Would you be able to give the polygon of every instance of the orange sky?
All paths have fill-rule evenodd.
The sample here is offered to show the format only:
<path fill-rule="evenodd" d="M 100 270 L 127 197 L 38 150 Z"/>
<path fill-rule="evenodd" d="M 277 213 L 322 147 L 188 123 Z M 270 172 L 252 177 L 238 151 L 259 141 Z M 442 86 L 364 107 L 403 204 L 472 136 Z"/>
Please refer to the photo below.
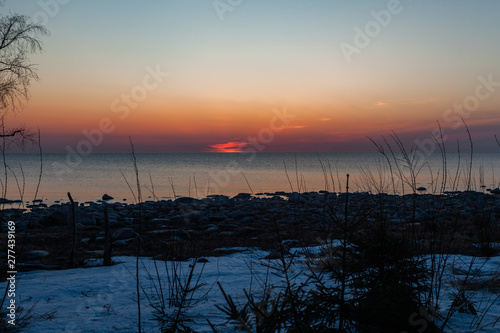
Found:
<path fill-rule="evenodd" d="M 455 104 L 462 104 L 479 89 L 489 97 L 481 100 L 473 112 L 463 113 L 475 136 L 484 139 L 484 147 L 494 149 L 494 134 L 499 134 L 500 88 L 494 83 L 491 92 L 484 85 L 484 79 L 500 82 L 498 59 L 500 53 L 499 20 L 500 4 L 496 1 L 484 1 L 479 5 L 460 2 L 447 4 L 428 1 L 403 3 L 399 13 L 393 15 L 389 24 L 348 60 L 342 50 L 342 44 L 356 45 L 356 32 L 374 19 L 372 12 L 387 10 L 387 1 L 361 1 L 354 3 L 321 0 L 312 5 L 307 1 L 248 1 L 228 13 L 222 21 L 209 2 L 190 6 L 182 2 L 151 2 L 146 6 L 130 1 L 110 1 L 105 4 L 93 0 L 70 2 L 60 7 L 46 24 L 51 35 L 44 38 L 45 53 L 33 56 L 34 63 L 38 64 L 40 80 L 32 85 L 30 100 L 19 114 L 8 118 L 11 125 L 22 123 L 32 128 L 40 127 L 46 151 L 63 152 L 87 139 L 84 133 L 99 130 L 103 121 L 109 126 L 108 130 L 93 148 L 94 152 L 127 151 L 129 135 L 142 151 L 177 151 L 186 152 L 239 151 L 234 143 L 249 148 L 249 138 L 266 132 L 276 114 L 272 111 L 286 109 L 294 116 L 283 130 L 272 132 L 273 137 L 262 151 L 370 151 L 374 148 L 366 137 L 386 135 L 394 131 L 409 139 L 427 138 L 438 120 L 445 129 L 457 124 L 444 115 Z M 7 1 L 5 7 L 30 17 L 43 10 L 35 3 Z M 463 129 L 451 129 L 450 137 L 465 138 Z"/>

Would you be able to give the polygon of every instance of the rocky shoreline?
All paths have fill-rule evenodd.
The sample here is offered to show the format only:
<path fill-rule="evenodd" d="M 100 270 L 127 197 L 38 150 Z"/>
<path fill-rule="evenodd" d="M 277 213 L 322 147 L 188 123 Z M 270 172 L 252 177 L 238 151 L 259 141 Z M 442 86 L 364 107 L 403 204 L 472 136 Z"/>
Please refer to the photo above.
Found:
<path fill-rule="evenodd" d="M 335 239 L 335 222 L 346 220 L 345 200 L 348 199 L 347 221 L 363 218 L 367 224 L 383 218 L 392 229 L 402 232 L 410 226 L 426 230 L 433 223 L 450 223 L 454 221 L 463 221 L 471 227 L 464 234 L 463 251 L 477 243 L 475 225 L 478 219 L 486 221 L 496 229 L 499 223 L 500 209 L 500 197 L 495 193 L 469 191 L 444 193 L 439 195 L 420 193 L 400 195 L 359 193 L 336 193 L 322 192 L 293 193 L 281 192 L 255 194 L 241 193 L 231 198 L 223 195 L 213 195 L 200 199 L 183 197 L 172 200 L 146 201 L 136 205 L 112 201 L 106 194 L 102 200 L 77 204 L 76 212 L 77 230 L 77 257 L 79 266 L 83 266 L 91 260 L 102 258 L 104 251 L 104 207 L 108 210 L 112 255 L 135 255 L 137 250 L 137 241 L 141 242 L 141 255 L 166 260 L 181 260 L 227 254 L 250 247 L 258 247 L 269 251 L 271 257 L 282 244 L 288 247 L 315 245 L 327 239 Z M 41 201 L 35 202 L 26 209 L 6 208 L 20 203 L 3 199 L 1 238 L 6 239 L 6 222 L 12 220 L 16 222 L 17 266 L 19 270 L 67 268 L 68 258 L 72 245 L 72 207 L 70 203 L 60 203 L 48 206 Z M 1 263 L 5 265 L 6 253 L 0 252 Z M 491 242 L 498 242 L 497 235 L 491 235 Z"/>

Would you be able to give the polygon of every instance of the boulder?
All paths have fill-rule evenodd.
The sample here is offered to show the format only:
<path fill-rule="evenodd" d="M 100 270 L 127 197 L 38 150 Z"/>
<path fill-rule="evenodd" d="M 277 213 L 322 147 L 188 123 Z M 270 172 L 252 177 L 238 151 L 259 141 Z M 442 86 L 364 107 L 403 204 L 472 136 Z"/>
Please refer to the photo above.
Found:
<path fill-rule="evenodd" d="M 205 213 L 199 211 L 195 211 L 184 215 L 186 223 L 194 222 L 192 223 L 197 223 L 205 217 Z"/>
<path fill-rule="evenodd" d="M 188 197 L 181 197 L 174 200 L 175 204 L 178 204 L 191 205 L 199 202 L 199 200 L 194 198 Z"/>
<path fill-rule="evenodd" d="M 115 199 L 107 194 L 105 194 L 102 196 L 102 200 L 107 201 Z"/>
<path fill-rule="evenodd" d="M 236 253 L 240 253 L 248 251 L 250 249 L 243 247 L 226 247 L 224 248 L 218 248 L 214 249 L 214 253 L 218 255 L 228 255 Z"/>
<path fill-rule="evenodd" d="M 246 213 L 241 211 L 242 210 L 237 210 L 230 212 L 228 215 L 228 217 L 230 217 L 234 219 L 239 219 L 247 216 L 247 214 Z"/>
<path fill-rule="evenodd" d="M 240 218 L 238 221 L 238 223 L 243 224 L 247 224 L 255 222 L 255 219 L 253 217 L 249 216 L 247 216 Z"/>
<path fill-rule="evenodd" d="M 208 232 L 216 232 L 220 229 L 219 228 L 218 226 L 213 224 L 209 224 L 209 225 L 204 226 L 205 231 Z"/>
<path fill-rule="evenodd" d="M 119 239 L 121 240 L 117 240 L 112 243 L 113 248 L 127 247 L 134 239 Z"/>
<path fill-rule="evenodd" d="M 182 240 L 188 240 L 190 239 L 190 235 L 189 234 L 186 230 L 182 229 L 175 229 L 177 230 L 173 230 L 173 235 L 176 237 L 180 238 Z"/>
<path fill-rule="evenodd" d="M 213 221 L 222 221 L 226 219 L 226 216 L 222 214 L 217 214 L 210 216 L 210 220 Z"/>
<path fill-rule="evenodd" d="M 67 207 L 59 207 L 57 208 L 52 210 L 45 216 L 41 219 L 40 224 L 44 226 L 60 226 L 65 225 L 69 223 L 69 219 L 68 212 L 66 208 Z"/>
<path fill-rule="evenodd" d="M 92 226 L 96 225 L 96 220 L 94 216 L 84 212 L 82 212 L 81 211 L 77 213 L 77 221 L 83 225 L 88 226 Z"/>
<path fill-rule="evenodd" d="M 130 228 L 123 228 L 116 231 L 112 234 L 112 239 L 115 240 L 121 240 L 133 238 L 136 236 L 134 229 Z"/>
<path fill-rule="evenodd" d="M 235 199 L 246 200 L 250 199 L 251 195 L 252 194 L 246 193 L 240 193 L 233 198 Z"/>
<path fill-rule="evenodd" d="M 49 256 L 49 252 L 41 250 L 35 250 L 33 251 L 25 252 L 23 255 L 25 260 L 31 260 L 43 258 Z"/>

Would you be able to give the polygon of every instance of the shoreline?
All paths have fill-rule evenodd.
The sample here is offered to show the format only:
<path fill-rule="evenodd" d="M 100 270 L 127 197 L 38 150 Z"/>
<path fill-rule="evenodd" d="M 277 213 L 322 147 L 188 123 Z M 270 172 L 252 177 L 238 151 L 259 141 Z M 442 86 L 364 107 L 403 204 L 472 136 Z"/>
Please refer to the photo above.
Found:
<path fill-rule="evenodd" d="M 334 238 L 333 221 L 345 219 L 345 193 L 334 193 L 325 191 L 300 193 L 279 191 L 260 195 L 241 193 L 233 197 L 213 195 L 200 199 L 181 197 L 174 200 L 145 201 L 140 204 L 103 200 L 78 204 L 76 217 L 77 225 L 77 257 L 79 266 L 85 266 L 86 261 L 102 257 L 104 253 L 104 207 L 107 206 L 113 255 L 135 255 L 139 233 L 142 246 L 141 256 L 164 260 L 182 260 L 229 254 L 232 247 L 255 247 L 272 252 L 282 243 L 288 246 L 301 247 L 318 245 L 325 240 Z M 348 196 L 349 210 L 347 220 L 363 215 L 368 223 L 373 222 L 382 214 L 388 225 L 398 232 L 405 232 L 410 226 L 425 230 L 429 223 L 451 223 L 455 221 L 473 224 L 480 212 L 487 220 L 497 224 L 500 216 L 500 195 L 473 191 L 459 191 L 436 195 L 423 193 L 402 195 L 372 194 L 365 192 L 350 192 Z M 46 205 L 40 199 L 27 210 L 12 208 L 3 208 L 2 234 L 6 233 L 6 222 L 11 220 L 16 222 L 17 238 L 19 253 L 18 259 L 20 271 L 39 269 L 67 269 L 68 255 L 72 245 L 72 211 L 70 202 Z M 453 250 L 465 254 L 472 252 L 476 243 L 474 232 L 470 230 L 466 232 L 468 238 Z M 500 243 L 500 236 L 495 236 L 491 243 Z M 1 252 L 0 257 L 5 258 L 5 253 Z"/>

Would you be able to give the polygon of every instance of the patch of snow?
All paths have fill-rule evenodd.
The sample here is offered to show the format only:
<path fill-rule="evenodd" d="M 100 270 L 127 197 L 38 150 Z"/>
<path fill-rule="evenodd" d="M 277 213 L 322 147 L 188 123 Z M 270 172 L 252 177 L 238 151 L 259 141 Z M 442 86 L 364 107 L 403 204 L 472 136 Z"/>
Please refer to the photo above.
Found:
<path fill-rule="evenodd" d="M 82 268 L 58 271 L 34 271 L 17 274 L 17 299 L 25 310 L 34 305 L 33 314 L 38 317 L 54 311 L 52 318 L 39 318 L 34 320 L 26 331 L 41 332 L 125 332 L 137 331 L 137 315 L 135 267 L 136 257 L 114 257 L 115 266 L 102 267 L 100 261 L 88 262 L 86 266 L 95 266 L 90 268 Z M 194 298 L 201 300 L 188 311 L 193 322 L 189 325 L 198 332 L 211 332 L 207 318 L 221 330 L 227 321 L 226 316 L 215 305 L 226 306 L 223 295 L 217 285 L 217 281 L 221 283 L 227 294 L 232 296 L 237 304 L 245 304 L 244 288 L 248 293 L 259 294 L 266 283 L 276 284 L 280 282 L 280 277 L 270 273 L 269 266 L 277 265 L 277 260 L 262 260 L 269 253 L 256 249 L 238 248 L 241 252 L 221 257 L 208 257 L 208 263 L 195 265 L 195 278 L 201 273 L 201 281 L 206 284 L 194 294 Z M 153 320 L 153 310 L 147 298 L 157 300 L 155 289 L 157 282 L 155 263 L 152 259 L 140 258 L 140 279 L 143 290 L 141 294 L 142 325 L 145 332 L 159 332 L 158 323 Z M 445 279 L 449 284 L 454 280 L 463 278 L 463 273 L 468 271 L 469 267 L 486 278 L 497 274 L 500 266 L 500 257 L 474 259 L 464 256 L 449 256 Z M 489 300 L 493 305 L 482 324 L 493 322 L 500 314 L 500 304 L 495 294 L 487 290 L 482 290 L 472 297 L 478 307 L 485 306 Z M 470 327 L 473 315 L 456 313 L 449 322 L 449 332 L 471 332 L 475 329 Z M 299 251 L 293 268 L 297 274 L 302 270 L 306 271 L 304 250 L 297 248 L 290 252 Z M 173 262 L 156 261 L 160 277 L 165 283 L 167 271 Z M 445 287 L 445 294 L 441 303 L 441 309 L 446 310 L 452 303 L 452 287 Z M 186 275 L 194 261 L 176 262 L 182 277 Z M 306 252 L 319 254 L 324 250 L 322 246 L 308 248 Z M 481 332 L 498 332 L 498 327 L 483 327 Z M 0 284 L 0 290 L 5 290 L 5 282 Z M 453 270 L 461 274 L 452 273 L 452 265 Z"/>

